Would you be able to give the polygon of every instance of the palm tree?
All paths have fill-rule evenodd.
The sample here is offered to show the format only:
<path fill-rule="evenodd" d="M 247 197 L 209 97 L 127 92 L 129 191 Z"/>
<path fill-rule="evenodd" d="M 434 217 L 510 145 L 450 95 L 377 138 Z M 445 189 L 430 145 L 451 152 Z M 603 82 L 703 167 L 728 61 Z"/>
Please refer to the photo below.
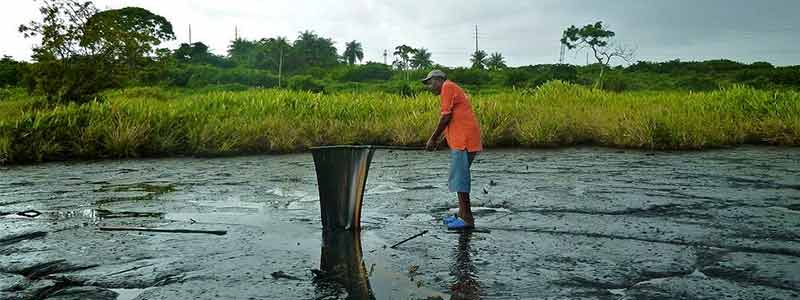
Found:
<path fill-rule="evenodd" d="M 410 64 L 411 67 L 417 69 L 425 69 L 430 68 L 434 65 L 431 59 L 431 54 L 428 50 L 424 48 L 420 48 L 415 50 L 411 59 Z"/>
<path fill-rule="evenodd" d="M 258 50 L 258 45 L 256 42 L 243 39 L 234 39 L 231 43 L 228 49 L 228 57 L 238 65 L 245 67 L 256 67 L 256 59 Z"/>
<path fill-rule="evenodd" d="M 331 39 L 322 37 L 311 31 L 306 30 L 300 33 L 292 46 L 294 54 L 300 56 L 296 58 L 302 67 L 323 67 L 336 64 L 338 58 L 338 54 Z"/>
<path fill-rule="evenodd" d="M 282 86 L 282 75 L 285 63 L 284 62 L 290 51 L 292 47 L 287 38 L 280 36 L 276 38 L 262 39 L 261 38 L 260 43 L 265 50 L 266 54 L 272 60 L 273 66 L 277 67 L 278 77 L 278 83 L 279 87 Z"/>
<path fill-rule="evenodd" d="M 346 43 L 346 49 L 343 54 L 344 57 L 347 63 L 351 65 L 355 64 L 356 61 L 362 61 L 364 56 L 363 49 L 361 43 L 354 40 L 353 41 Z"/>
<path fill-rule="evenodd" d="M 483 50 L 479 50 L 475 52 L 474 52 L 470 60 L 472 63 L 472 68 L 479 69 L 484 69 L 486 64 L 487 57 L 487 53 Z"/>
<path fill-rule="evenodd" d="M 409 62 L 410 58 L 409 55 L 414 53 L 415 49 L 407 45 L 400 45 L 395 48 L 396 51 L 393 54 L 398 57 L 393 64 L 401 70 L 407 71 L 409 66 Z M 408 80 L 408 76 L 410 75 L 406 72 L 406 80 Z"/>
<path fill-rule="evenodd" d="M 409 55 L 413 53 L 415 49 L 407 45 L 400 45 L 395 48 L 395 52 L 393 54 L 399 58 L 393 63 L 401 69 L 404 70 L 408 68 L 410 56 Z"/>
<path fill-rule="evenodd" d="M 491 70 L 498 70 L 503 69 L 507 67 L 505 60 L 501 53 L 497 52 L 491 54 L 486 63 L 487 68 Z"/>

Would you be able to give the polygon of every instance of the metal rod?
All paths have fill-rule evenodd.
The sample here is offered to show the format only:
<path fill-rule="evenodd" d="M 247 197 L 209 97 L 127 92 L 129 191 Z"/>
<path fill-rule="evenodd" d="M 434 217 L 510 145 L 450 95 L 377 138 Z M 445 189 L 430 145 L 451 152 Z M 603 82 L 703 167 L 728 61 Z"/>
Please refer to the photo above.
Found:
<path fill-rule="evenodd" d="M 393 146 L 373 145 L 375 146 L 370 146 L 375 149 L 386 150 L 394 150 L 413 151 L 423 151 L 426 149 L 423 147 L 418 147 L 398 146 Z"/>
<path fill-rule="evenodd" d="M 428 230 L 425 230 L 411 237 L 397 243 L 389 247 L 393 249 L 400 245 L 409 241 L 425 234 L 429 232 Z"/>
<path fill-rule="evenodd" d="M 426 149 L 423 147 L 396 146 L 386 145 L 331 145 L 329 146 L 323 146 L 311 147 L 310 150 L 321 149 L 332 149 L 353 148 L 366 149 L 387 150 L 392 150 L 415 151 L 422 151 Z"/>

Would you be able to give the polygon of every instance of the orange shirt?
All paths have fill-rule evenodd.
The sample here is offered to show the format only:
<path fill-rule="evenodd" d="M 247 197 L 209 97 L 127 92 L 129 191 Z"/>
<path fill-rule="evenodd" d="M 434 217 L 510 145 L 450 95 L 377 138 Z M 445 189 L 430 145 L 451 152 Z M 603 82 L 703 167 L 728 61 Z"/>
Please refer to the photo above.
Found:
<path fill-rule="evenodd" d="M 452 118 L 445 131 L 445 137 L 451 150 L 465 150 L 468 152 L 478 152 L 482 150 L 480 127 L 476 117 L 472 110 L 469 99 L 461 88 L 454 82 L 448 80 L 442 85 L 441 96 L 441 115 L 452 114 Z"/>

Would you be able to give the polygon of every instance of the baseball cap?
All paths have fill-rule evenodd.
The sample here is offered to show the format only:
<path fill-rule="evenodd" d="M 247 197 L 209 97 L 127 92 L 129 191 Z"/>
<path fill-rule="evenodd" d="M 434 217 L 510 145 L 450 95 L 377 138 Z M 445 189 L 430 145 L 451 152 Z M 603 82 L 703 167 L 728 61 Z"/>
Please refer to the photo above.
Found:
<path fill-rule="evenodd" d="M 443 71 L 439 70 L 433 70 L 428 73 L 428 75 L 421 81 L 424 83 L 431 79 L 435 77 L 439 77 L 445 79 L 446 79 L 446 75 Z"/>

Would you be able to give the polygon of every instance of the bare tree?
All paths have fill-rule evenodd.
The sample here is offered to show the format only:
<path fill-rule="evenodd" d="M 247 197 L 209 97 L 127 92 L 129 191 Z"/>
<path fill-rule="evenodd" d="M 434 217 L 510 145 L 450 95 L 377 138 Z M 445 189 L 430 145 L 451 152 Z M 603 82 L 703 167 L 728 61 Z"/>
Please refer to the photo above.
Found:
<path fill-rule="evenodd" d="M 601 68 L 596 87 L 602 87 L 602 82 L 604 71 L 610 64 L 613 59 L 618 58 L 630 63 L 635 55 L 635 50 L 613 40 L 616 34 L 612 31 L 604 28 L 602 22 L 598 22 L 594 24 L 589 24 L 581 28 L 575 26 L 571 26 L 564 31 L 561 41 L 568 49 L 590 49 Z"/>

